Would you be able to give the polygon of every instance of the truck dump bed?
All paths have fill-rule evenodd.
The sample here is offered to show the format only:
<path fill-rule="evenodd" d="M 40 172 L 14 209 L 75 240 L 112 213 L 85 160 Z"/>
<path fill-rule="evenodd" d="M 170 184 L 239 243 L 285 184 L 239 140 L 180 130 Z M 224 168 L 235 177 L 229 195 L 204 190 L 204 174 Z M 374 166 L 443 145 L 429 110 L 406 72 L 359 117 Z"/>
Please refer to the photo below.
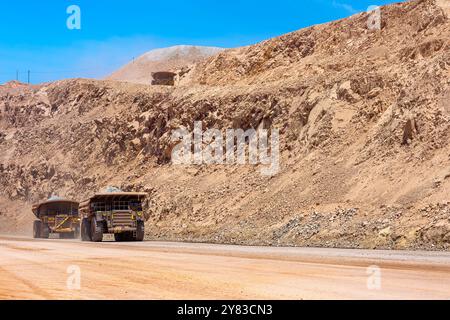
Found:
<path fill-rule="evenodd" d="M 32 211 L 34 215 L 38 218 L 43 215 L 55 214 L 69 214 L 78 215 L 79 202 L 67 199 L 58 199 L 56 200 L 50 200 L 36 204 L 32 206 Z"/>

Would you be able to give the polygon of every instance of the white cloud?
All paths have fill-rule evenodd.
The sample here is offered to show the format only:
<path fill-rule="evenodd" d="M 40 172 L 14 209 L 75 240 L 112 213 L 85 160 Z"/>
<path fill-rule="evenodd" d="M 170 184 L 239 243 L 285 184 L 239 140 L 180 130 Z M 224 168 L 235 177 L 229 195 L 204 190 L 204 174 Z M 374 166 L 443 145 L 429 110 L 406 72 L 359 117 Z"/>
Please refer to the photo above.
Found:
<path fill-rule="evenodd" d="M 343 3 L 333 0 L 332 5 L 334 6 L 332 7 L 343 9 L 347 11 L 347 12 L 351 14 L 355 14 L 359 12 L 359 11 L 354 8 L 353 7 L 353 6 L 349 4 Z"/>

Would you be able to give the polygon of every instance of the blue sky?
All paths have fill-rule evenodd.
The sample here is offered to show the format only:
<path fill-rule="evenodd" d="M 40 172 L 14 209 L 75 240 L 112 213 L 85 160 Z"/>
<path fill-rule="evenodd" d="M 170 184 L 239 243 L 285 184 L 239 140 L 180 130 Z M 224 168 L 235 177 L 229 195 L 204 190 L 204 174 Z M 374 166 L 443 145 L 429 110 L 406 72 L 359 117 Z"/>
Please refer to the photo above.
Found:
<path fill-rule="evenodd" d="M 226 0 L 219 1 L 209 0 L 69 0 L 29 0 L 25 1 L 2 1 L 0 12 L 0 83 L 16 78 L 16 71 L 19 70 L 19 80 L 27 82 L 27 70 L 31 70 L 31 82 L 36 83 L 76 77 L 88 77 L 101 78 L 141 54 L 152 49 L 181 44 L 187 44 L 226 47 L 234 47 L 253 44 L 263 40 L 312 25 L 343 18 L 367 9 L 371 5 L 382 5 L 400 1 L 378 0 L 257 0 Z M 66 23 L 69 16 L 66 11 L 70 5 L 78 5 L 81 10 L 81 30 L 68 30 Z"/>

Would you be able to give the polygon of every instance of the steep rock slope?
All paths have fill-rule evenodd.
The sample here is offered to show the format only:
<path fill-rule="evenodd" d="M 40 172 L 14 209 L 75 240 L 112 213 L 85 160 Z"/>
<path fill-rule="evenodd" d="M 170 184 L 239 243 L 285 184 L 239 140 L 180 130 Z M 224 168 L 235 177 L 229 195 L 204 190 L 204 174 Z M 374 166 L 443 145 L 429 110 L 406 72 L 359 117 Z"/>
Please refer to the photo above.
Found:
<path fill-rule="evenodd" d="M 13 231 L 23 228 L 28 205 L 53 193 L 81 200 L 90 193 L 108 185 L 114 185 L 126 190 L 143 190 L 149 193 L 147 231 L 150 239 L 256 244 L 386 248 L 433 248 L 448 249 L 450 245 L 450 32 L 449 16 L 441 1 L 423 0 L 382 7 L 382 30 L 367 30 L 367 14 L 359 14 L 347 19 L 305 29 L 248 47 L 224 51 L 183 71 L 179 87 L 161 87 L 106 81 L 76 80 L 61 81 L 36 88 L 22 88 L 19 92 L 0 87 L 0 179 L 1 185 L 0 230 Z M 262 176 L 257 165 L 236 166 L 222 165 L 181 166 L 170 164 L 171 133 L 182 125 L 192 129 L 195 121 L 201 121 L 204 128 L 257 128 L 262 126 L 280 129 L 281 171 L 273 177 Z"/>

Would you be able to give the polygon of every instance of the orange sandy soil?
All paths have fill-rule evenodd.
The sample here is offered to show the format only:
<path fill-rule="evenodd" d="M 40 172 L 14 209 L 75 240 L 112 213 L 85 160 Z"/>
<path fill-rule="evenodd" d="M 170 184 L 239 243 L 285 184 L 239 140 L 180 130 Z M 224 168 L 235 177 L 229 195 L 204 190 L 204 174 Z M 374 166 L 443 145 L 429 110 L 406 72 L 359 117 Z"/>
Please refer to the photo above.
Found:
<path fill-rule="evenodd" d="M 0 241 L 0 299 L 7 299 L 376 299 L 450 299 L 450 254 L 441 252 L 426 252 L 298 248 L 275 248 L 158 242 L 126 243 L 105 242 L 98 244 L 80 242 L 72 240 L 33 240 L 28 238 L 1 236 Z M 69 290 L 66 283 L 69 276 L 67 268 L 72 265 L 79 266 L 81 271 L 81 290 Z M 369 290 L 367 286 L 368 277 L 367 268 L 373 265 L 379 266 L 381 273 L 381 290 Z"/>

